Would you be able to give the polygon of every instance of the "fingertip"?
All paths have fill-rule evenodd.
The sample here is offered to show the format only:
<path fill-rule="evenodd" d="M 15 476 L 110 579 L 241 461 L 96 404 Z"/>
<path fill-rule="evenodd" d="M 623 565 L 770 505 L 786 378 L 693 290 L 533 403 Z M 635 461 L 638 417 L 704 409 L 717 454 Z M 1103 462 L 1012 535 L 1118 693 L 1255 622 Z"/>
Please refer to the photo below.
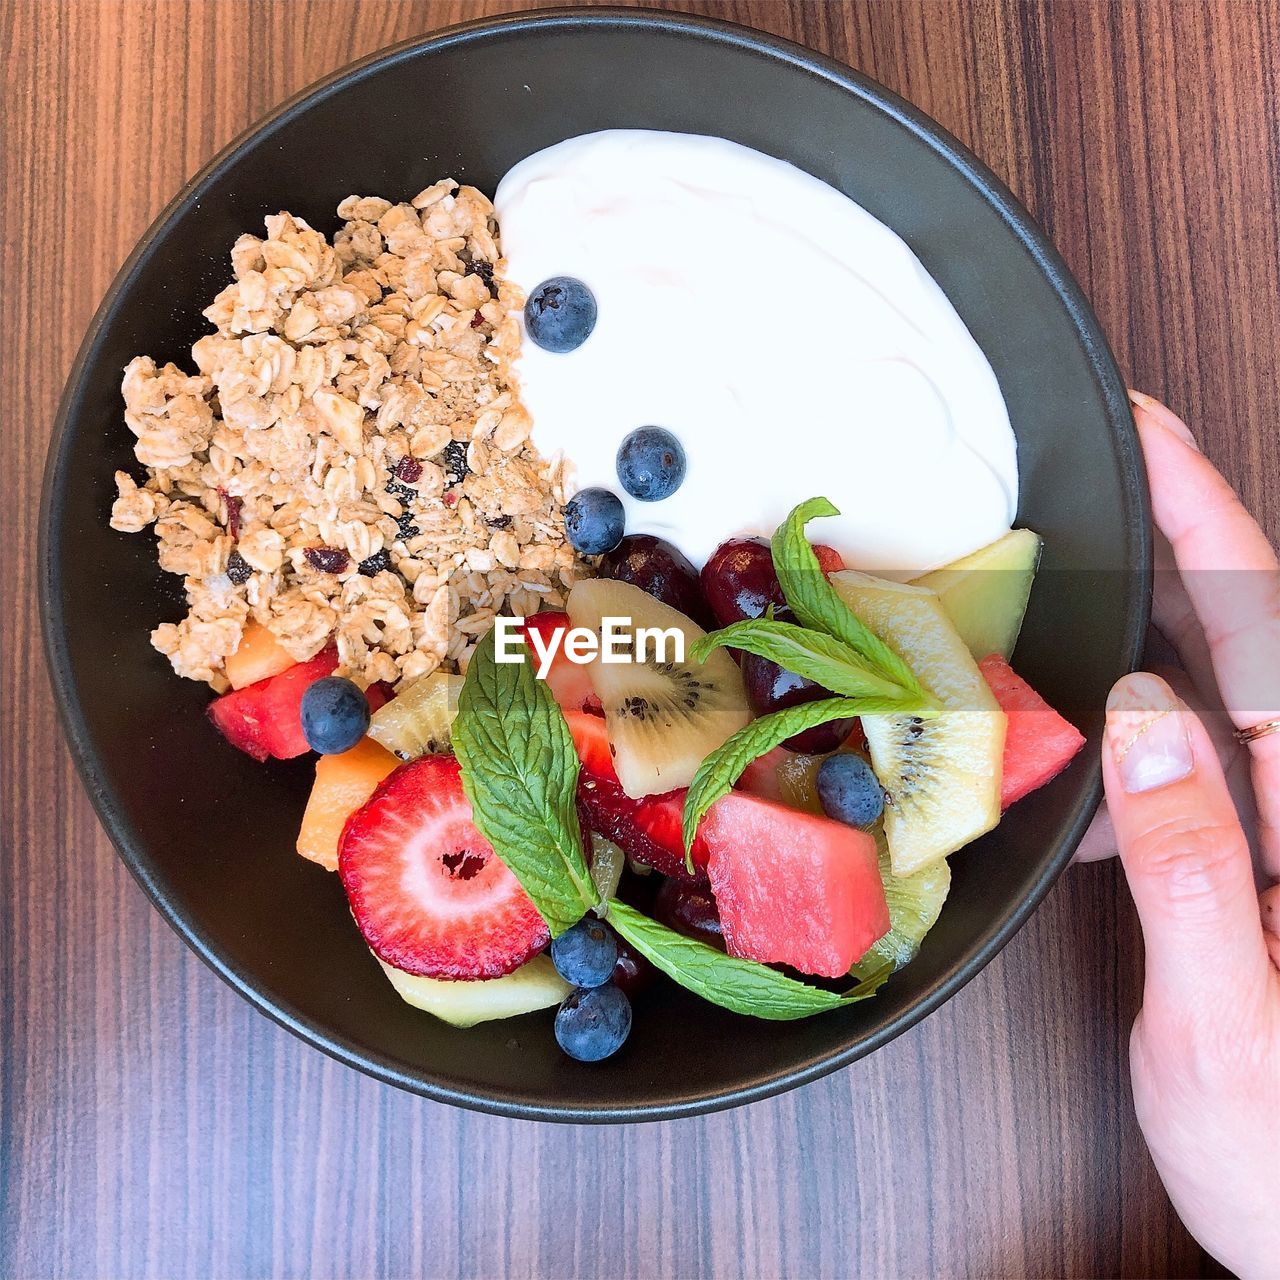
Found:
<path fill-rule="evenodd" d="M 1173 435 L 1185 444 L 1199 451 L 1199 447 L 1192 432 L 1186 423 L 1170 409 L 1159 401 L 1141 392 L 1131 389 L 1128 393 L 1134 412 L 1135 422 L 1141 432 L 1144 427 L 1153 426 Z"/>
<path fill-rule="evenodd" d="M 1115 828 L 1120 857 L 1142 924 L 1148 959 L 1148 991 L 1159 988 L 1175 998 L 1210 1004 L 1213 984 L 1202 957 L 1212 950 L 1242 988 L 1260 975 L 1266 957 L 1248 846 L 1208 732 L 1195 713 L 1179 700 L 1166 683 L 1150 673 L 1138 672 L 1119 680 L 1108 703 L 1103 765 L 1108 809 Z"/>

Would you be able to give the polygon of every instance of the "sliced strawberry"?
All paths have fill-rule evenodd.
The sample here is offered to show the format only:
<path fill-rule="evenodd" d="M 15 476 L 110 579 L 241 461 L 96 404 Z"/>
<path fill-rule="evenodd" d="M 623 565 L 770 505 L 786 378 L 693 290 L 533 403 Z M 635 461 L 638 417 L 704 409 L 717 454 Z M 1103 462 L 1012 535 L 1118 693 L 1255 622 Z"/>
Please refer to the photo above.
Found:
<path fill-rule="evenodd" d="M 1061 772 L 1085 744 L 1085 737 L 1054 709 L 1019 676 L 1000 655 L 990 655 L 978 665 L 1007 719 L 1001 790 L 1001 808 L 1005 809 Z"/>
<path fill-rule="evenodd" d="M 668 793 L 645 797 L 638 802 L 633 821 L 637 829 L 660 850 L 677 860 L 679 872 L 684 873 L 683 813 L 687 790 L 682 788 Z M 695 835 L 691 859 L 696 870 L 705 872 L 707 853 L 705 844 L 699 835 Z M 668 869 L 665 874 L 674 874 Z"/>
<path fill-rule="evenodd" d="M 701 827 L 710 852 L 708 870 L 728 953 L 766 963 L 784 963 L 806 973 L 835 978 L 844 974 L 891 925 L 873 837 L 845 824 L 793 810 L 741 792 L 732 792 L 713 803 Z"/>
<path fill-rule="evenodd" d="M 603 715 L 602 705 L 594 689 L 586 665 L 569 661 L 562 648 L 558 648 L 545 677 L 545 682 L 559 705 L 566 711 L 588 711 L 596 715 Z M 534 631 L 550 647 L 552 633 L 558 629 L 566 632 L 572 625 L 567 613 L 556 611 L 544 611 L 526 618 L 524 625 L 525 636 Z M 531 637 L 528 641 L 533 661 L 540 667 L 540 659 Z"/>
<path fill-rule="evenodd" d="M 208 712 L 214 724 L 230 743 L 261 762 L 269 758 L 290 759 L 304 754 L 310 749 L 303 734 L 300 719 L 300 703 L 305 690 L 315 681 L 333 673 L 338 663 L 336 648 L 328 648 L 309 661 L 295 665 L 277 675 L 223 695 L 210 704 Z"/>
<path fill-rule="evenodd" d="M 566 712 L 566 719 L 583 765 L 577 796 L 590 829 L 618 844 L 629 856 L 671 877 L 704 879 L 707 851 L 700 833 L 695 838 L 691 854 L 696 873 L 691 877 L 685 866 L 682 832 L 682 816 L 686 789 L 637 799 L 628 798 L 617 779 L 603 718 L 581 712 Z"/>
<path fill-rule="evenodd" d="M 579 711 L 565 711 L 565 717 L 584 771 L 595 778 L 614 782 L 618 781 L 613 759 L 613 752 L 608 741 L 606 723 L 601 717 Z"/>
<path fill-rule="evenodd" d="M 824 544 L 813 544 L 813 549 L 821 570 L 825 574 L 841 571 L 847 567 L 841 555 L 833 548 Z"/>
<path fill-rule="evenodd" d="M 411 974 L 458 980 L 491 978 L 510 973 L 548 944 L 550 931 L 527 894 L 476 827 L 462 787 L 460 766 L 454 757 L 425 755 L 398 768 L 379 785 L 370 800 L 347 820 L 339 847 L 339 873 L 356 922 L 366 943 L 385 963 Z"/>
<path fill-rule="evenodd" d="M 579 784 L 579 799 L 586 813 L 588 828 L 615 842 L 631 858 L 673 878 L 705 880 L 707 852 L 700 833 L 692 847 L 693 875 L 686 870 L 680 831 L 685 791 L 681 790 L 637 801 L 627 796 L 618 783 L 596 778 L 584 771 Z"/>

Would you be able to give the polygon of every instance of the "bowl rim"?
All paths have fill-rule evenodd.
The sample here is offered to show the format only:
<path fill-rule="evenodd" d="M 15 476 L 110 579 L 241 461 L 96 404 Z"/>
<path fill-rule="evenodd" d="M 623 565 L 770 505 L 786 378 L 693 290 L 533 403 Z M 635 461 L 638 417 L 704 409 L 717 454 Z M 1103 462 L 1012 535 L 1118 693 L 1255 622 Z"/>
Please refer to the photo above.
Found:
<path fill-rule="evenodd" d="M 59 564 L 53 559 L 54 531 L 65 515 L 73 419 L 78 415 L 86 371 L 122 298 L 168 223 L 201 199 L 249 142 L 267 136 L 314 105 L 383 68 L 434 51 L 508 34 L 554 30 L 633 29 L 658 31 L 752 52 L 821 78 L 880 111 L 934 150 L 981 193 L 1045 275 L 1078 333 L 1113 428 L 1137 564 L 1125 567 L 1137 580 L 1124 608 L 1123 654 L 1130 669 L 1139 661 L 1149 620 L 1153 563 L 1149 491 L 1125 385 L 1095 313 L 1060 255 L 1014 195 L 980 159 L 932 118 L 863 73 L 795 42 L 723 20 L 647 8 L 549 8 L 471 20 L 385 46 L 320 78 L 260 117 L 200 168 L 156 216 L 118 271 L 91 320 L 68 374 L 51 433 L 43 476 L 37 545 L 39 610 L 46 664 L 64 734 L 96 814 L 121 859 L 156 909 L 195 954 L 255 1008 L 328 1056 L 386 1083 L 440 1102 L 510 1118 L 564 1122 L 621 1123 L 695 1116 L 763 1100 L 830 1074 L 877 1050 L 921 1021 L 962 989 L 998 954 L 1034 911 L 1069 861 L 1101 799 L 1101 762 L 1093 759 L 1056 854 L 1043 865 L 1028 894 L 988 928 L 968 956 L 919 1000 L 883 1026 L 839 1050 L 723 1090 L 714 1089 L 652 1105 L 563 1106 L 510 1092 L 467 1090 L 359 1045 L 259 990 L 255 979 L 202 938 L 199 927 L 171 903 L 105 780 L 103 764 L 76 696 L 66 641 Z"/>

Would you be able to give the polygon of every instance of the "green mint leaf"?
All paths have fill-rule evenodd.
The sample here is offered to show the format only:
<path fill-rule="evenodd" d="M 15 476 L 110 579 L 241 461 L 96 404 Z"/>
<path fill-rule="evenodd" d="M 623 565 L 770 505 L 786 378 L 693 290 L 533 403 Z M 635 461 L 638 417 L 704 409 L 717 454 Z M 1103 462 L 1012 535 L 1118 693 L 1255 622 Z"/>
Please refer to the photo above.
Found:
<path fill-rule="evenodd" d="M 622 902 L 610 902 L 607 919 L 612 927 L 641 954 L 680 985 L 703 998 L 733 1012 L 777 1021 L 794 1020 L 853 1004 L 872 995 L 892 973 L 892 963 L 883 963 L 847 993 L 839 994 L 800 982 L 758 962 L 733 957 L 655 922 Z"/>
<path fill-rule="evenodd" d="M 872 671 L 853 648 L 833 636 L 788 622 L 760 618 L 738 622 L 700 638 L 690 647 L 690 661 L 701 662 L 717 647 L 733 647 L 773 661 L 783 668 L 813 681 L 837 695 L 849 697 L 900 697 L 905 704 L 914 700 L 909 692 Z"/>
<path fill-rule="evenodd" d="M 791 706 L 756 719 L 733 735 L 703 760 L 690 784 L 683 809 L 682 831 L 687 861 L 698 824 L 711 805 L 729 791 L 751 761 L 765 754 L 793 735 L 831 720 L 866 715 L 913 714 L 913 705 L 903 703 L 901 698 L 834 697 Z"/>
<path fill-rule="evenodd" d="M 926 703 L 930 700 L 910 668 L 896 652 L 858 619 L 828 581 L 805 534 L 805 526 L 810 519 L 839 515 L 838 509 L 826 498 L 816 497 L 798 505 L 773 535 L 771 547 L 775 570 L 788 604 L 804 626 L 825 632 L 842 641 L 856 652 L 874 672 Z"/>
<path fill-rule="evenodd" d="M 509 664 L 496 662 L 493 631 L 480 640 L 468 667 L 452 729 L 452 744 L 461 766 L 464 791 L 472 807 L 475 824 L 523 886 L 555 937 L 577 922 L 599 899 L 584 856 L 576 805 L 576 788 L 580 763 L 563 715 L 543 681 L 536 680 L 532 660 Z"/>

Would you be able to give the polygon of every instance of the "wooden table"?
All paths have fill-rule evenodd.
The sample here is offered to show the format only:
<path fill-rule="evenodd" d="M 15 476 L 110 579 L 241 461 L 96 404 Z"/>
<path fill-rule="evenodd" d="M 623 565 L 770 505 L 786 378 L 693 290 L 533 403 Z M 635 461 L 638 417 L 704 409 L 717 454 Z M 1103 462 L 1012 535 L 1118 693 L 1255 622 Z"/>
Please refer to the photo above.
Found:
<path fill-rule="evenodd" d="M 135 240 L 179 184 L 256 116 L 318 76 L 382 45 L 463 18 L 519 6 L 438 0 L 429 3 L 0 0 L 0 46 L 4 59 L 0 401 L 0 570 L 3 856 L 0 860 L 0 1274 L 19 1276 L 662 1276 L 1187 1275 L 1210 1266 L 1173 1216 L 1143 1149 L 1131 1109 L 1125 1052 L 1142 970 L 1134 913 L 1112 865 L 1072 870 L 1001 958 L 940 1012 L 873 1058 L 807 1089 L 731 1113 L 676 1123 L 605 1129 L 560 1128 L 472 1115 L 393 1091 L 331 1062 L 251 1011 L 187 952 L 135 887 L 98 828 L 64 749 L 43 671 L 33 600 L 34 530 L 44 452 L 59 390 L 94 307 Z M 980 154 L 1036 213 L 1091 296 L 1131 381 L 1176 405 L 1273 533 L 1280 532 L 1280 501 L 1263 491 L 1280 464 L 1280 255 L 1279 12 L 1275 3 L 839 3 L 740 1 L 684 5 L 788 35 L 865 70 L 932 114 Z"/>

